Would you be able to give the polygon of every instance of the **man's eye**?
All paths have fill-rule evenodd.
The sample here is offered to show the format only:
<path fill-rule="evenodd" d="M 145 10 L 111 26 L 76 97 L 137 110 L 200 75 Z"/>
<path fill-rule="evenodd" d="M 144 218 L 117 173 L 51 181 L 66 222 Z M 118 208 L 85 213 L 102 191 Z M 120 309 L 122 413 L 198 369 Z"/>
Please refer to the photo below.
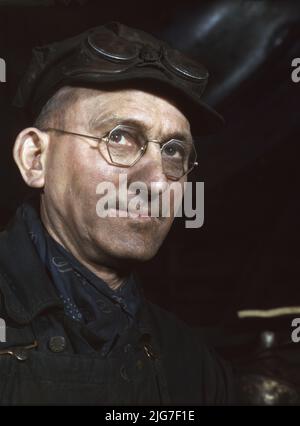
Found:
<path fill-rule="evenodd" d="M 135 137 L 128 132 L 123 130 L 116 130 L 111 133 L 109 138 L 109 142 L 115 144 L 129 147 L 135 144 L 136 144 Z"/>
<path fill-rule="evenodd" d="M 177 145 L 172 145 L 166 146 L 165 150 L 165 154 L 170 157 L 177 158 L 183 158 L 184 154 L 184 149 L 180 146 L 176 144 Z"/>
<path fill-rule="evenodd" d="M 115 131 L 110 134 L 110 139 L 109 137 L 110 142 L 113 142 L 119 144 L 125 144 L 127 139 L 126 136 L 128 136 L 124 134 L 124 132 L 119 131 Z"/>

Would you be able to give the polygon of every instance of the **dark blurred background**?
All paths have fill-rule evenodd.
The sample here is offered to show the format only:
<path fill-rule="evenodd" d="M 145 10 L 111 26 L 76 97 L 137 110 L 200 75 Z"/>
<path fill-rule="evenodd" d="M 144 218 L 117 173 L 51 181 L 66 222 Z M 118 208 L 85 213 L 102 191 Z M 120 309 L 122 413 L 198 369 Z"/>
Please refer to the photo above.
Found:
<path fill-rule="evenodd" d="M 72 36 L 90 27 L 112 20 L 145 30 L 196 57 L 207 67 L 211 76 L 204 99 L 225 116 L 226 128 L 219 134 L 200 141 L 200 164 L 195 179 L 205 182 L 205 224 L 199 229 L 185 229 L 183 219 L 178 219 L 157 257 L 142 267 L 140 272 L 149 298 L 178 316 L 204 335 L 227 358 L 240 361 L 251 353 L 252 359 L 240 369 L 250 371 L 257 379 L 257 351 L 262 350 L 272 362 L 267 363 L 263 374 L 269 378 L 279 377 L 281 385 L 275 396 L 263 397 L 263 402 L 272 404 L 284 397 L 298 401 L 300 376 L 298 364 L 291 369 L 290 347 L 291 319 L 298 315 L 291 314 L 259 316 L 243 319 L 238 316 L 240 310 L 264 310 L 300 306 L 299 273 L 299 195 L 300 85 L 291 81 L 292 59 L 300 56 L 300 1 L 238 1 L 234 0 L 182 2 L 175 0 L 171 3 L 130 1 L 126 2 L 81 0 L 15 1 L 0 1 L 0 57 L 5 59 L 7 66 L 7 83 L 0 83 L 0 225 L 4 227 L 17 206 L 28 193 L 12 160 L 11 153 L 14 137 L 25 124 L 10 104 L 17 85 L 29 61 L 32 47 Z M 274 357 L 274 350 L 289 348 L 287 359 L 282 360 L 282 351 Z"/>

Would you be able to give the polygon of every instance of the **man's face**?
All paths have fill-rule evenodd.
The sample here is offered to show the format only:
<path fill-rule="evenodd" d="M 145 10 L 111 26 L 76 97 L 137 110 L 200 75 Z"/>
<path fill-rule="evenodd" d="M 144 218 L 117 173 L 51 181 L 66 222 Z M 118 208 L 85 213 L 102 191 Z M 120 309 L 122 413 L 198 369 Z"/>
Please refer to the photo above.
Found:
<path fill-rule="evenodd" d="M 95 141 L 72 135 L 49 132 L 50 141 L 47 153 L 43 202 L 50 223 L 64 243 L 70 242 L 84 253 L 85 257 L 96 263 L 105 262 L 110 265 L 119 260 L 144 261 L 154 256 L 165 238 L 174 220 L 174 216 L 162 218 L 98 217 L 96 207 L 100 197 L 96 192 L 97 185 L 104 181 L 113 183 L 118 188 L 120 174 L 126 174 L 128 187 L 132 182 L 139 181 L 145 183 L 150 192 L 151 182 L 156 182 L 154 186 L 156 190 L 165 188 L 170 181 L 163 172 L 160 148 L 159 144 L 149 143 L 146 154 L 131 168 L 123 168 L 108 163 L 95 147 Z M 65 126 L 63 130 L 100 137 L 104 135 L 117 125 L 129 120 L 139 122 L 148 129 L 146 133 L 148 139 L 167 141 L 174 135 L 182 135 L 187 141 L 191 141 L 190 127 L 187 119 L 172 103 L 165 99 L 143 91 L 130 89 L 106 92 L 96 90 L 76 88 L 83 93 L 74 104 L 65 111 Z M 128 199 L 135 195 L 128 193 Z M 184 177 L 179 182 L 183 185 Z"/>

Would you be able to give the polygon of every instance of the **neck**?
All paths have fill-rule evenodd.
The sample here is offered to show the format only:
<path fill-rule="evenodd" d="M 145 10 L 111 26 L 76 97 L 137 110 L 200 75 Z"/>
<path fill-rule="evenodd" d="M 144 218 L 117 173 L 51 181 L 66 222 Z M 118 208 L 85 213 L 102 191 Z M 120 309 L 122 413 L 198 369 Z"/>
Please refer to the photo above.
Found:
<path fill-rule="evenodd" d="M 128 272 L 102 264 L 96 263 L 88 259 L 82 252 L 76 243 L 70 238 L 68 238 L 68 232 L 64 232 L 64 228 L 61 223 L 55 224 L 53 222 L 49 216 L 42 197 L 41 201 L 40 212 L 41 220 L 49 235 L 69 252 L 83 265 L 101 279 L 113 290 L 119 289 L 128 274 Z"/>

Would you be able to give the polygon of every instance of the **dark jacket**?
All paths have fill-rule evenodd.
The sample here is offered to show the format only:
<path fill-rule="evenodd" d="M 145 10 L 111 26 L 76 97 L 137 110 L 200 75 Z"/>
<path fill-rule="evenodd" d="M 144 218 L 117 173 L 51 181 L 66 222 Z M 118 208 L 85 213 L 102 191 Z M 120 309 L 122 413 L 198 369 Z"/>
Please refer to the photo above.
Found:
<path fill-rule="evenodd" d="M 142 328 L 131 327 L 118 344 L 107 357 L 100 356 L 96 351 L 88 354 L 77 353 L 71 343 L 71 336 L 76 330 L 77 324 L 64 314 L 62 303 L 55 291 L 50 279 L 35 250 L 23 222 L 15 218 L 0 235 L 0 318 L 4 319 L 6 324 L 6 342 L 0 342 L 0 404 L 108 404 L 112 405 L 135 404 L 152 405 L 179 404 L 233 404 L 233 386 L 228 368 L 194 333 L 192 329 L 169 313 L 156 306 L 145 299 L 140 313 Z"/>

